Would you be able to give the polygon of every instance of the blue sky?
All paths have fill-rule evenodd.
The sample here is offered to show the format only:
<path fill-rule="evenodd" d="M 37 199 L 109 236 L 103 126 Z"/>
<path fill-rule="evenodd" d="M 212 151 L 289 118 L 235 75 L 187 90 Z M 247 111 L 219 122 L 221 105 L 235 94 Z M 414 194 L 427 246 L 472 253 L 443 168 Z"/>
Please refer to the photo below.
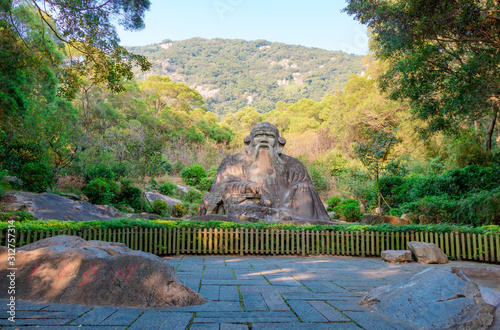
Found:
<path fill-rule="evenodd" d="M 342 50 L 348 53 L 364 55 L 368 50 L 368 41 L 366 28 L 346 14 L 339 11 L 347 5 L 344 0 L 266 0 L 179 0 L 175 1 L 167 0 L 152 0 L 151 10 L 146 13 L 146 28 L 138 32 L 130 32 L 119 29 L 119 33 L 122 45 L 135 46 L 157 43 L 165 39 L 180 40 L 194 37 L 243 39 L 248 40 L 264 39 L 275 42 L 323 48 L 329 50 Z"/>

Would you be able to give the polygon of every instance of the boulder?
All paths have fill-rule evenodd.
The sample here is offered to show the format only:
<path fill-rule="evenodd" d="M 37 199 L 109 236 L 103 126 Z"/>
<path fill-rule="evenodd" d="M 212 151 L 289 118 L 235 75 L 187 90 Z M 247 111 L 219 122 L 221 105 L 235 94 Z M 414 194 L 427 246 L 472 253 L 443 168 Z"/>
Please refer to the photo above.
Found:
<path fill-rule="evenodd" d="M 412 254 L 410 250 L 387 250 L 381 252 L 381 257 L 383 261 L 394 263 L 407 262 L 411 262 L 412 260 Z"/>
<path fill-rule="evenodd" d="M 439 247 L 432 243 L 427 243 L 415 241 L 410 241 L 412 242 L 408 242 L 408 247 L 411 251 L 417 262 L 427 264 L 443 264 L 448 263 L 448 258 L 446 255 Z"/>
<path fill-rule="evenodd" d="M 410 222 L 401 218 L 395 216 L 372 214 L 364 214 L 360 222 L 361 225 L 370 225 L 388 223 L 386 224 L 401 225 L 409 224 Z"/>
<path fill-rule="evenodd" d="M 185 185 L 179 184 L 178 183 L 177 187 L 179 194 L 180 192 L 181 197 L 185 196 L 190 190 L 195 190 L 199 192 L 201 192 L 200 191 L 196 189 Z"/>
<path fill-rule="evenodd" d="M 112 214 L 87 202 L 81 201 L 76 201 L 51 193 L 43 193 L 39 194 L 26 192 L 13 192 L 2 199 L 7 205 L 6 209 L 11 210 L 23 210 L 27 211 L 37 219 L 54 220 L 68 220 L 77 221 L 100 220 L 109 220 L 115 218 Z"/>
<path fill-rule="evenodd" d="M 61 193 L 60 195 L 66 198 L 76 201 L 80 201 L 81 199 L 80 195 L 78 195 L 70 193 Z"/>
<path fill-rule="evenodd" d="M 74 304 L 151 307 L 168 307 L 196 305 L 206 302 L 204 298 L 182 283 L 177 276 L 175 268 L 159 257 L 145 252 L 131 250 L 121 243 L 112 243 L 97 241 L 87 241 L 75 236 L 56 236 L 27 245 L 17 250 L 16 257 L 16 299 L 23 299 L 35 301 Z M 8 287 L 8 276 L 7 249 L 3 248 L 0 252 L 0 285 Z M 8 298 L 7 290 L 1 290 L 0 298 Z"/>
<path fill-rule="evenodd" d="M 162 194 L 158 193 L 150 192 L 146 192 L 145 194 L 148 201 L 152 203 L 155 200 L 162 200 L 166 202 L 169 207 L 175 207 L 175 204 L 180 203 L 182 203 L 182 201 L 178 200 Z"/>
<path fill-rule="evenodd" d="M 429 268 L 407 280 L 397 284 L 380 287 L 373 290 L 363 297 L 360 304 L 382 313 L 425 329 L 447 329 L 451 328 L 464 329 L 486 329 L 493 324 L 495 312 L 500 300 L 500 292 L 478 284 L 469 278 L 459 269 L 447 267 L 445 268 Z M 494 275 L 500 276 L 498 269 Z"/>
<path fill-rule="evenodd" d="M 107 205 L 96 205 L 94 206 L 110 214 L 114 217 L 124 217 L 128 216 L 126 214 L 121 212 L 117 209 L 111 206 Z"/>

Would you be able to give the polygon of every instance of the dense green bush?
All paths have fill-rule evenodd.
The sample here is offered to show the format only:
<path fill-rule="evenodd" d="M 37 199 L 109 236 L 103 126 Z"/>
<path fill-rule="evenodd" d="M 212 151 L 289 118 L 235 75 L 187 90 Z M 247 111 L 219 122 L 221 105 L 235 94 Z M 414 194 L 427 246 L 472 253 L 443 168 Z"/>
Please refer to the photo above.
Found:
<path fill-rule="evenodd" d="M 172 197 L 176 194 L 177 190 L 177 189 L 176 185 L 170 182 L 165 182 L 159 186 L 158 189 L 161 194 Z"/>
<path fill-rule="evenodd" d="M 8 221 L 13 220 L 17 222 L 18 221 L 32 221 L 36 219 L 33 215 L 26 211 L 12 211 L 10 212 L 0 212 L 0 221 Z"/>
<path fill-rule="evenodd" d="M 342 220 L 350 222 L 354 222 L 359 221 L 362 216 L 360 209 L 359 203 L 357 200 L 353 199 L 346 199 L 342 201 L 334 208 L 335 213 L 340 216 Z"/>
<path fill-rule="evenodd" d="M 499 223 L 498 216 L 498 192 L 500 188 L 500 166 L 486 167 L 475 165 L 471 165 L 464 168 L 456 168 L 440 174 L 426 175 L 411 175 L 407 177 L 393 176 L 380 178 L 380 189 L 383 196 L 392 208 L 390 215 L 412 214 L 417 215 L 424 215 L 434 222 L 455 222 L 461 224 L 469 224 L 482 225 Z"/>
<path fill-rule="evenodd" d="M 174 209 L 174 216 L 178 217 L 182 217 L 188 214 L 188 211 L 185 206 L 181 203 L 176 203 Z"/>
<path fill-rule="evenodd" d="M 151 213 L 166 217 L 170 216 L 170 212 L 168 204 L 165 201 L 157 199 L 152 202 L 151 209 Z"/>
<path fill-rule="evenodd" d="M 8 174 L 8 171 L 6 170 L 1 170 L 0 168 L 0 198 L 5 195 L 5 191 L 9 189 L 10 188 L 10 184 L 8 182 L 5 178 Z"/>
<path fill-rule="evenodd" d="M 201 202 L 203 195 L 202 193 L 196 190 L 189 190 L 184 197 L 184 200 L 189 203 L 198 202 L 198 203 Z"/>
<path fill-rule="evenodd" d="M 211 188 L 214 178 L 215 177 L 207 177 L 201 179 L 199 184 L 196 186 L 199 190 L 204 191 L 209 191 Z"/>
<path fill-rule="evenodd" d="M 442 222 L 480 226 L 481 225 L 500 224 L 500 187 L 490 191 L 481 191 L 457 200 L 446 195 L 438 196 L 428 196 L 421 198 L 414 202 L 406 203 L 401 204 L 397 209 L 401 213 L 420 215 L 424 215 L 432 221 L 437 223 Z"/>
<path fill-rule="evenodd" d="M 341 201 L 341 198 L 337 197 L 331 197 L 326 201 L 327 205 L 327 211 L 332 212 L 336 206 L 338 206 Z"/>
<path fill-rule="evenodd" d="M 22 181 L 25 188 L 31 191 L 39 193 L 47 191 L 47 189 L 53 186 L 54 182 L 54 175 L 51 170 L 49 166 L 43 163 L 28 163 L 23 165 L 20 172 L 19 177 Z"/>
<path fill-rule="evenodd" d="M 88 167 L 85 171 L 84 175 L 86 182 L 90 182 L 97 178 L 107 179 L 108 180 L 112 180 L 115 178 L 115 174 L 110 167 L 106 166 L 102 164 L 97 164 L 99 165 L 92 165 Z"/>
<path fill-rule="evenodd" d="M 181 170 L 180 174 L 185 183 L 190 186 L 195 186 L 200 183 L 202 179 L 207 177 L 207 175 L 204 168 L 199 164 L 194 164 L 194 165 L 186 167 Z"/>
<path fill-rule="evenodd" d="M 129 177 L 132 171 L 133 167 L 132 163 L 131 163 L 127 161 L 122 161 L 118 162 L 112 162 L 110 168 L 111 172 L 114 173 L 114 177 L 119 178 L 125 178 Z"/>
<path fill-rule="evenodd" d="M 196 216 L 198 212 L 200 205 L 200 203 L 194 202 L 196 203 L 192 203 L 185 205 L 185 206 L 189 215 Z"/>
<path fill-rule="evenodd" d="M 90 202 L 94 204 L 110 204 L 114 197 L 115 197 L 115 193 L 117 189 L 117 183 L 101 178 L 95 178 L 86 185 L 83 190 L 83 193 L 88 197 Z"/>
<path fill-rule="evenodd" d="M 142 193 L 141 189 L 132 185 L 133 181 L 132 179 L 121 179 L 121 186 L 119 191 L 114 198 L 114 203 L 127 205 L 131 207 L 136 210 L 140 208 L 140 205 Z"/>
<path fill-rule="evenodd" d="M 334 232 L 338 231 L 355 232 L 363 231 L 386 232 L 425 232 L 436 233 L 457 232 L 483 234 L 500 234 L 500 226 L 494 225 L 478 227 L 468 226 L 461 226 L 453 224 L 409 225 L 392 225 L 388 224 L 370 225 L 296 225 L 285 223 L 241 223 L 217 221 L 198 221 L 180 220 L 176 221 L 168 220 L 148 220 L 138 219 L 120 218 L 104 221 L 85 221 L 81 222 L 73 221 L 42 220 L 24 221 L 16 224 L 17 230 L 25 230 L 30 229 L 32 232 L 36 230 L 56 230 L 69 229 L 73 230 L 94 229 L 143 228 L 240 228 L 268 229 L 301 230 L 301 229 Z M 8 223 L 6 222 L 0 222 L 0 230 L 7 229 Z"/>

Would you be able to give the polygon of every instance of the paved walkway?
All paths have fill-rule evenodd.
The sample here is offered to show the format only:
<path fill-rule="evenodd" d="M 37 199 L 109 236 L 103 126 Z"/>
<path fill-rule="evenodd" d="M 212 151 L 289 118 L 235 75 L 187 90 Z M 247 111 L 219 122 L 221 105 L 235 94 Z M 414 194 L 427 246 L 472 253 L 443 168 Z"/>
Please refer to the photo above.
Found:
<path fill-rule="evenodd" d="M 170 309 L 152 309 L 120 307 L 91 307 L 79 305 L 48 304 L 18 301 L 15 326 L 9 321 L 5 312 L 0 314 L 0 325 L 5 329 L 127 329 L 133 330 L 160 329 L 335 329 L 414 329 L 409 325 L 370 311 L 356 304 L 364 292 L 376 287 L 399 282 L 431 266 L 413 263 L 403 264 L 389 264 L 374 258 L 332 257 L 327 256 L 305 257 L 285 257 L 183 256 L 166 259 L 177 268 L 178 275 L 184 283 L 209 300 L 205 305 Z M 451 265 L 479 265 L 471 262 L 452 262 Z M 0 300 L 0 305 L 5 306 L 7 300 Z M 436 267 L 449 267 L 449 264 Z"/>

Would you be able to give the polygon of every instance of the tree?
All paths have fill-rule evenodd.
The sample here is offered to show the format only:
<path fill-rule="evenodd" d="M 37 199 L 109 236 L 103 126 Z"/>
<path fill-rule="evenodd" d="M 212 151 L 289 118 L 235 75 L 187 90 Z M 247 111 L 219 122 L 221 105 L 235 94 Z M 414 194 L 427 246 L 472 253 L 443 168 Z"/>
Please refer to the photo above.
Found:
<path fill-rule="evenodd" d="M 364 143 L 357 141 L 357 145 L 355 148 L 355 153 L 368 170 L 373 173 L 376 181 L 379 211 L 381 209 L 381 197 L 379 183 L 380 172 L 382 171 L 384 162 L 386 161 L 391 149 L 398 141 L 398 140 L 392 133 L 381 130 L 366 130 L 366 139 Z"/>
<path fill-rule="evenodd" d="M 47 38 L 53 40 L 63 48 L 67 56 L 67 60 L 60 75 L 62 85 L 58 88 L 61 94 L 71 98 L 82 84 L 80 77 L 89 76 L 90 81 L 96 85 L 104 85 L 113 91 L 123 91 L 122 78 L 132 79 L 132 66 L 137 65 L 144 71 L 149 69 L 151 65 L 144 56 L 132 54 L 119 45 L 119 39 L 113 22 L 117 22 L 128 30 L 138 30 L 144 27 L 143 19 L 145 11 L 149 9 L 150 0 L 79 0 L 75 1 L 61 0 L 2 0 L 0 7 L 0 19 L 7 25 L 10 30 L 15 31 L 26 47 L 33 51 L 50 58 L 50 53 L 43 51 L 49 43 L 44 41 L 36 48 L 25 40 L 34 27 L 33 20 L 27 20 L 26 16 L 36 15 L 42 41 Z"/>
<path fill-rule="evenodd" d="M 162 156 L 163 147 L 165 142 L 165 137 L 161 134 L 153 129 L 148 129 L 138 125 L 132 124 L 128 130 L 121 131 L 124 133 L 121 137 L 126 149 L 127 159 L 134 164 L 134 173 L 140 178 L 142 190 L 141 205 L 141 209 L 144 207 L 146 179 L 148 176 L 153 177 L 163 173 L 165 168 Z"/>
<path fill-rule="evenodd" d="M 449 133 L 458 133 L 463 126 L 475 127 L 479 137 L 484 133 L 485 150 L 490 151 L 492 147 L 492 138 L 500 107 L 500 13 L 500 2 L 489 0 L 396 0 L 349 0 L 345 11 L 370 28 L 373 36 L 373 48 L 377 56 L 388 61 L 391 66 L 382 78 L 382 87 L 390 92 L 393 99 L 404 98 L 410 101 L 411 109 L 416 116 L 427 121 L 428 125 L 421 133 L 427 134 L 442 131 Z"/>

